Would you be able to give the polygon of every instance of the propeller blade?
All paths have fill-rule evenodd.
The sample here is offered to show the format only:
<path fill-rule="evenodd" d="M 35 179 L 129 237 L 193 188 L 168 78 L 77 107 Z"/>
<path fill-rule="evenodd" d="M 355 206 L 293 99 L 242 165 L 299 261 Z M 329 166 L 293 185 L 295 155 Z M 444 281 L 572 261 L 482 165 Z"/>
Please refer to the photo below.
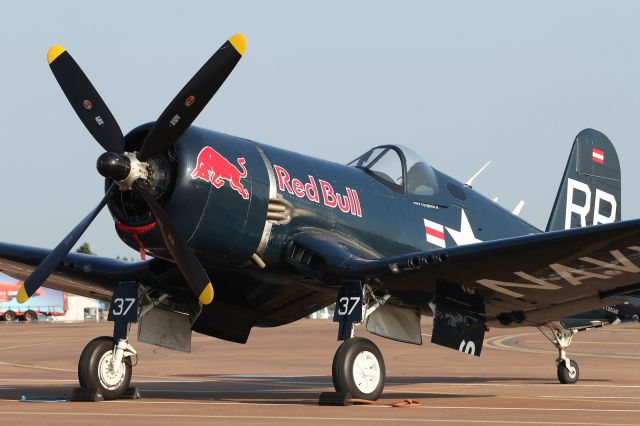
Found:
<path fill-rule="evenodd" d="M 149 207 L 158 225 L 164 241 L 168 249 L 187 282 L 202 304 L 208 305 L 213 300 L 214 290 L 209 278 L 201 264 L 182 236 L 176 232 L 170 219 L 156 200 L 139 185 L 135 185 L 136 192 L 141 195 Z"/>
<path fill-rule="evenodd" d="M 121 153 L 124 146 L 124 137 L 119 125 L 99 94 L 90 81 L 69 53 L 61 45 L 55 45 L 49 49 L 47 56 L 48 63 L 54 75 L 74 110 L 86 128 L 101 146 L 107 151 Z"/>
<path fill-rule="evenodd" d="M 246 37 L 241 34 L 236 34 L 223 44 L 182 89 L 160 116 L 148 134 L 137 156 L 140 161 L 144 161 L 155 154 L 163 152 L 177 141 L 184 132 L 193 122 L 224 82 L 241 58 L 246 48 Z"/>
<path fill-rule="evenodd" d="M 19 303 L 24 303 L 31 297 L 55 270 L 60 263 L 70 251 L 98 214 L 107 203 L 113 194 L 116 187 L 113 183 L 104 197 L 98 205 L 54 248 L 25 281 L 18 292 L 17 297 Z"/>

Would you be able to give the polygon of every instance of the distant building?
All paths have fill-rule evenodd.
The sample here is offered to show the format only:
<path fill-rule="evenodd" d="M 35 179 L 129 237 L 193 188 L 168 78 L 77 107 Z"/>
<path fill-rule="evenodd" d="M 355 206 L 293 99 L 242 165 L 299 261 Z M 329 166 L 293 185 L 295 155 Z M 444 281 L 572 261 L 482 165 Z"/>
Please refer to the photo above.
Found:
<path fill-rule="evenodd" d="M 101 313 L 104 308 L 104 304 L 98 300 L 71 294 L 67 294 L 67 302 L 68 308 L 64 316 L 55 317 L 55 321 L 82 321 L 89 320 L 98 322 L 98 321 L 102 320 Z"/>

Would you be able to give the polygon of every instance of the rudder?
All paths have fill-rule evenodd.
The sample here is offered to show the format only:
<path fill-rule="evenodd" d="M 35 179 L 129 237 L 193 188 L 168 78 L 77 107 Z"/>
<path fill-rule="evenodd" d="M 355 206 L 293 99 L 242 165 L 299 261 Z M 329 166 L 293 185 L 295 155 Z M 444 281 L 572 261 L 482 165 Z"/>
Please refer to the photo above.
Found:
<path fill-rule="evenodd" d="M 546 231 L 561 230 L 617 221 L 621 219 L 621 172 L 618 156 L 614 147 L 610 140 L 602 133 L 592 129 L 585 129 L 576 136 L 554 204 L 547 226 Z"/>

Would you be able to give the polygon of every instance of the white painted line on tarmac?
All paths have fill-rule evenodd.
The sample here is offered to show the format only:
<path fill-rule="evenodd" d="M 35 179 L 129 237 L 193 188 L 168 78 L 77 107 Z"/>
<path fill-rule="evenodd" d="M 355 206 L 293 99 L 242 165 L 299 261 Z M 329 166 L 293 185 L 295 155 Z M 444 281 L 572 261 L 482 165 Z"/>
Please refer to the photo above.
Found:
<path fill-rule="evenodd" d="M 640 413 L 640 409 L 587 408 L 554 408 L 532 407 L 497 407 L 475 406 L 428 405 L 423 405 L 414 409 L 467 410 L 492 411 L 514 411 L 569 412 L 579 411 L 584 412 L 600 412 L 604 413 L 613 412 Z M 143 399 L 139 400 L 132 400 L 108 401 L 113 402 L 144 404 L 184 405 L 192 404 L 197 405 L 271 405 L 275 406 L 284 405 L 311 405 L 316 406 L 316 403 L 266 403 L 233 401 L 201 401 L 197 402 L 185 401 L 151 401 Z M 356 407 L 370 407 L 368 406 L 361 406 L 357 405 Z M 389 407 L 380 407 L 383 408 L 391 408 Z"/>
<path fill-rule="evenodd" d="M 16 378 L 0 378 L 0 382 L 33 382 L 44 383 L 43 386 L 47 386 L 47 384 L 61 382 L 66 382 L 77 383 L 79 379 L 49 379 L 47 378 L 45 382 L 41 379 Z"/>
<path fill-rule="evenodd" d="M 470 410 L 493 411 L 541 411 L 548 412 L 552 411 L 563 412 L 572 412 L 576 411 L 585 412 L 617 412 L 640 413 L 640 409 L 616 409 L 582 408 L 554 408 L 532 407 L 494 407 L 472 406 L 431 406 L 423 405 L 417 408 L 439 409 L 447 409 Z"/>
<path fill-rule="evenodd" d="M 594 344 L 606 346 L 613 345 L 621 345 L 625 346 L 634 345 L 640 345 L 640 342 L 617 342 L 595 341 L 581 341 L 575 340 L 577 341 L 572 341 L 572 345 L 579 344 Z M 530 340 L 532 341 L 527 340 L 526 343 L 549 343 L 545 340 Z"/>
<path fill-rule="evenodd" d="M 23 416 L 63 416 L 112 417 L 135 417 L 158 418 L 170 418 L 177 417 L 181 419 L 185 418 L 198 419 L 253 420 L 259 420 L 270 422 L 277 420 L 306 421 L 316 420 L 324 422 L 329 421 L 345 421 L 414 423 L 443 423 L 466 424 L 512 424 L 535 425 L 548 425 L 549 422 L 540 421 L 488 420 L 450 419 L 415 419 L 396 417 L 325 417 L 297 416 L 246 416 L 240 415 L 232 416 L 200 414 L 165 414 L 109 413 L 72 413 L 61 411 L 42 411 L 38 412 L 18 411 L 0 411 L 0 414 L 9 415 L 11 414 Z M 634 423 L 592 423 L 570 422 L 552 422 L 556 425 L 569 426 L 627 426 L 634 425 Z"/>
<path fill-rule="evenodd" d="M 394 386 L 400 385 L 413 386 L 417 385 L 440 386 L 462 386 L 460 387 L 468 386 L 472 387 L 476 386 L 493 387 L 516 387 L 520 388 L 524 386 L 549 387 L 547 386 L 556 387 L 563 386 L 558 383 L 530 383 L 523 381 L 516 384 L 512 383 L 458 383 L 436 382 L 405 383 L 387 383 Z M 571 385 L 571 388 L 587 387 L 608 388 L 640 388 L 640 384 L 624 385 L 602 384 L 585 384 L 577 383 Z"/>
<path fill-rule="evenodd" d="M 261 374 L 213 374 L 209 376 L 212 378 L 250 378 L 248 379 L 257 378 L 265 378 L 280 379 L 297 378 L 318 377 L 318 375 L 283 375 Z"/>
<path fill-rule="evenodd" d="M 133 382 L 132 385 L 142 386 L 152 384 L 182 384 L 186 385 L 207 384 L 222 384 L 226 386 L 240 385 L 241 386 L 254 386 L 258 388 L 269 387 L 288 387 L 297 389 L 302 388 L 322 388 L 332 386 L 330 381 L 320 383 L 306 382 L 286 383 L 288 382 L 255 382 L 233 381 L 219 381 L 207 380 L 203 381 L 165 380 L 145 380 L 140 382 Z M 11 384 L 16 383 L 37 383 L 41 385 L 40 387 L 53 387 L 60 384 L 67 383 L 78 384 L 78 379 L 48 379 L 44 383 L 42 379 L 28 379 L 24 378 L 6 379 L 0 378 L 0 382 L 7 382 Z M 0 386 L 0 390 L 8 388 Z M 231 389 L 229 389 L 230 392 L 238 392 Z"/>
<path fill-rule="evenodd" d="M 542 395 L 540 396 L 540 398 L 551 398 L 574 399 L 629 399 L 640 400 L 640 397 L 632 396 L 578 396 L 574 395 L 566 396 Z"/>
<path fill-rule="evenodd" d="M 300 387 L 307 386 L 326 387 L 331 385 L 330 379 L 324 382 L 300 382 L 296 381 L 286 382 L 273 382 L 269 383 L 261 382 L 228 381 L 212 380 L 188 380 L 178 379 L 174 380 L 152 379 L 133 381 L 133 385 L 143 386 L 147 384 L 198 384 L 221 383 L 229 385 L 231 384 L 263 386 L 285 386 Z M 525 386 L 546 387 L 552 387 L 556 388 L 562 385 L 555 383 L 528 383 L 524 381 L 520 383 L 469 383 L 429 382 L 415 382 L 409 383 L 405 382 L 387 381 L 387 386 L 406 386 L 406 389 L 395 389 L 394 392 L 402 392 L 411 391 L 413 386 L 431 386 L 454 387 L 519 387 Z M 0 382 L 38 382 L 44 387 L 51 383 L 77 383 L 77 379 L 47 379 L 44 382 L 42 379 L 16 378 L 0 378 Z M 603 388 L 622 389 L 629 388 L 633 389 L 640 388 L 640 384 L 614 385 L 616 384 L 593 384 L 577 383 L 570 386 L 573 388 L 593 388 L 591 387 Z M 452 380 L 458 378 L 463 379 L 467 377 L 455 376 L 451 376 Z"/>
<path fill-rule="evenodd" d="M 313 394 L 317 396 L 318 392 L 313 390 L 306 391 L 294 390 L 282 390 L 278 389 L 268 390 L 257 390 L 253 391 L 241 390 L 236 391 L 230 390 L 182 390 L 160 389 L 150 389 L 140 388 L 140 390 L 143 394 L 143 396 L 154 393 L 180 393 L 187 394 L 191 393 L 208 394 L 255 394 L 259 395 L 273 393 L 295 393 L 296 395 L 301 394 Z"/>
<path fill-rule="evenodd" d="M 0 350 L 12 349 L 21 348 L 38 346 L 47 345 L 53 344 L 53 342 L 44 342 L 42 343 L 26 344 L 1 347 L 0 346 Z"/>
<path fill-rule="evenodd" d="M 84 416 L 92 418 L 97 417 L 125 417 L 148 418 L 185 418 L 198 419 L 255 420 L 272 421 L 276 420 L 305 421 L 342 421 L 346 422 L 355 421 L 367 422 L 438 423 L 471 424 L 512 424 L 545 425 L 550 421 L 479 420 L 461 419 L 434 419 L 422 418 L 416 419 L 412 418 L 374 417 L 348 417 L 304 416 L 261 416 L 239 415 L 204 415 L 183 413 L 169 414 L 147 413 L 125 413 L 103 412 L 92 412 L 88 413 L 44 411 L 36 412 L 14 411 L 0 411 L 0 415 L 41 416 L 68 416 L 79 417 Z M 582 426 L 626 426 L 633 425 L 633 423 L 623 423 L 563 422 L 554 421 L 553 424 L 567 426 L 571 425 Z"/>

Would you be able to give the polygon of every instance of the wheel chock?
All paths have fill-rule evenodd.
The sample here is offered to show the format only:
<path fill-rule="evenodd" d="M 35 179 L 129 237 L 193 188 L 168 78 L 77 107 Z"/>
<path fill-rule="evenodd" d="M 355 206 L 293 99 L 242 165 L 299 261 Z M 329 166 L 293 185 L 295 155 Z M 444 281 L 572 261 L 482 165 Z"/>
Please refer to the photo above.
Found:
<path fill-rule="evenodd" d="M 319 406 L 348 406 L 353 405 L 350 401 L 351 395 L 347 392 L 321 392 L 319 399 Z"/>
<path fill-rule="evenodd" d="M 87 389 L 77 387 L 79 388 L 74 388 L 69 399 L 71 401 L 78 402 L 76 401 L 95 402 L 104 401 L 104 397 L 99 393 L 97 389 Z"/>
<path fill-rule="evenodd" d="M 141 393 L 137 387 L 130 387 L 117 399 L 141 399 L 142 397 Z"/>

